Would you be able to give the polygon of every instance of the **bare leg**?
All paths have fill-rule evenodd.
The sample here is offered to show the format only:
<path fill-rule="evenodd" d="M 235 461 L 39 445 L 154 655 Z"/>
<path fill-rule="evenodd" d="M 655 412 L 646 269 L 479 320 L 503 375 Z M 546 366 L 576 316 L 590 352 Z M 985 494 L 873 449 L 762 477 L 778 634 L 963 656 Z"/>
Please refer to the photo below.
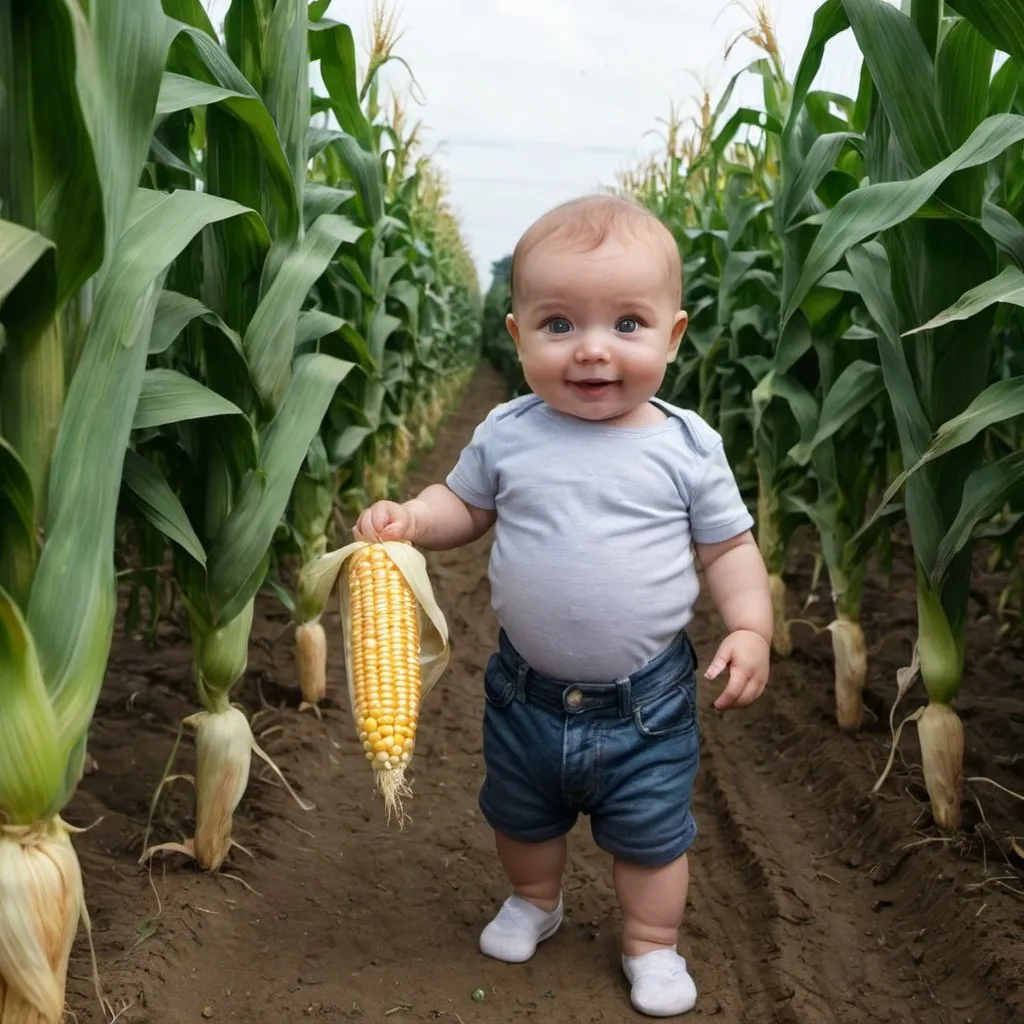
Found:
<path fill-rule="evenodd" d="M 562 877 L 566 863 L 567 845 L 565 836 L 539 843 L 525 843 L 514 840 L 496 831 L 495 843 L 498 856 L 516 894 L 547 911 L 552 910 L 559 902 Z"/>
<path fill-rule="evenodd" d="M 692 1010 L 697 998 L 696 987 L 688 972 L 686 962 L 677 952 L 678 931 L 684 915 L 689 880 L 688 859 L 684 855 L 669 864 L 656 868 L 643 867 L 615 859 L 613 876 L 624 919 L 622 943 L 624 972 L 631 985 L 631 1003 L 642 1013 L 657 1017 L 677 1015 Z"/>
<path fill-rule="evenodd" d="M 504 903 L 496 916 L 483 930 L 480 936 L 480 950 L 487 955 L 508 962 L 520 963 L 532 958 L 538 944 L 555 933 L 562 923 L 561 882 L 566 860 L 566 837 L 538 843 L 523 843 L 496 832 L 495 839 L 497 853 L 512 886 L 513 894 Z"/>
<path fill-rule="evenodd" d="M 622 950 L 626 956 L 638 956 L 656 949 L 675 947 L 684 914 L 689 882 L 688 860 L 685 854 L 676 860 L 658 868 L 645 867 L 615 859 L 613 869 L 613 879 L 623 913 L 624 923 L 622 942 Z"/>

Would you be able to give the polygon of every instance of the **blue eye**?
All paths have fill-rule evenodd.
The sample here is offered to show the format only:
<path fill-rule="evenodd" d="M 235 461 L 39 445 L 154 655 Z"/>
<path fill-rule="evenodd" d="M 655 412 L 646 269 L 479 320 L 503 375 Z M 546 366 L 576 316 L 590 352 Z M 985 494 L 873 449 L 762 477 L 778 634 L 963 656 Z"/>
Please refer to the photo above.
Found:
<path fill-rule="evenodd" d="M 627 317 L 620 320 L 616 326 L 617 332 L 627 334 L 634 333 L 639 329 L 639 325 L 636 319 L 631 317 Z"/>
<path fill-rule="evenodd" d="M 572 330 L 572 326 L 565 318 L 557 317 L 553 317 L 548 323 L 548 329 L 553 333 L 560 334 L 567 333 Z"/>

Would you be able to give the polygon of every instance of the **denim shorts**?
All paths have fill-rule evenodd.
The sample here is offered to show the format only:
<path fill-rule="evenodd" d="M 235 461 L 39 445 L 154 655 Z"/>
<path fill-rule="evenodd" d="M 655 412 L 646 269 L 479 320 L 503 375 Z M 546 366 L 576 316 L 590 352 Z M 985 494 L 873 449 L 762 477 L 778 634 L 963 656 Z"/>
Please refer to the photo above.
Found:
<path fill-rule="evenodd" d="M 690 802 L 700 757 L 696 692 L 696 653 L 685 631 L 671 645 L 631 676 L 608 683 L 577 683 L 549 678 L 533 671 L 513 647 L 503 631 L 486 669 L 483 747 L 486 773 L 479 797 L 480 810 L 492 828 L 520 842 L 542 842 L 567 834 L 574 826 L 580 812 L 590 816 L 593 838 L 600 848 L 625 861 L 652 867 L 670 863 L 688 850 L 697 833 Z"/>

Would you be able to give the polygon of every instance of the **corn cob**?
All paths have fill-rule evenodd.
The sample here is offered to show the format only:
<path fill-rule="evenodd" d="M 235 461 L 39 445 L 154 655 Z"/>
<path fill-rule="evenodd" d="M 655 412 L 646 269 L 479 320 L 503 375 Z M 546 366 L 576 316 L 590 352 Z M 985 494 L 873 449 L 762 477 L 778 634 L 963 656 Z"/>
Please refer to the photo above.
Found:
<path fill-rule="evenodd" d="M 401 799 L 409 794 L 404 772 L 413 755 L 422 689 L 418 606 L 411 587 L 382 544 L 370 544 L 353 555 L 347 568 L 351 610 L 351 643 L 352 687 L 357 730 L 362 746 L 377 775 L 376 780 L 384 796 L 389 818 L 394 810 L 402 821 Z"/>

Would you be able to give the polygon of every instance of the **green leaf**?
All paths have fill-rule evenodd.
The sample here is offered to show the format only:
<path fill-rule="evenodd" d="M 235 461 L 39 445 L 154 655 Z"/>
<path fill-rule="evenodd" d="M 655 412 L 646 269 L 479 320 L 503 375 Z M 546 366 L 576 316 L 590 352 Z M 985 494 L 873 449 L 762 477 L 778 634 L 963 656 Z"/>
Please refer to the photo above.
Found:
<path fill-rule="evenodd" d="M 195 319 L 199 318 L 222 333 L 230 342 L 239 355 L 244 357 L 241 339 L 237 333 L 227 326 L 223 320 L 198 300 L 174 291 L 164 290 L 160 295 L 149 344 L 149 354 L 158 354 L 168 350 L 187 325 Z"/>
<path fill-rule="evenodd" d="M 294 186 L 291 169 L 275 124 L 264 102 L 242 72 L 232 62 L 223 48 L 202 31 L 179 22 L 173 22 L 174 29 L 179 33 L 183 44 L 190 46 L 192 54 L 189 59 L 191 76 L 195 81 L 196 105 L 212 105 L 223 109 L 247 129 L 263 157 L 269 176 L 270 193 L 279 217 L 278 235 L 284 238 L 296 238 L 300 224 L 300 209 Z M 228 94 L 215 101 L 213 91 L 203 89 L 210 85 L 226 90 Z"/>
<path fill-rule="evenodd" d="M 313 60 L 320 62 L 321 75 L 332 101 L 336 117 L 346 135 L 351 136 L 362 149 L 372 152 L 374 145 L 373 131 L 361 105 L 356 77 L 358 65 L 352 30 L 348 25 L 330 22 L 311 23 L 309 37 L 310 53 Z"/>
<path fill-rule="evenodd" d="M 788 454 L 800 465 L 806 465 L 817 447 L 840 431 L 878 397 L 884 390 L 884 380 L 881 367 L 862 360 L 856 360 L 847 365 L 828 391 L 822 403 L 818 425 L 812 438 L 795 446 Z"/>
<path fill-rule="evenodd" d="M 911 19 L 883 0 L 843 0 L 843 5 L 885 111 L 895 142 L 913 174 L 919 174 L 947 157 L 952 147 L 946 132 L 939 103 L 934 70 L 929 53 Z"/>
<path fill-rule="evenodd" d="M 159 0 L 108 0 L 88 6 L 92 40 L 85 40 L 79 4 L 66 0 L 78 35 L 76 79 L 84 119 L 92 141 L 93 154 L 104 199 L 105 229 L 105 266 L 113 260 L 135 198 L 138 183 L 148 155 L 156 106 L 170 39 L 168 24 Z M 75 207 L 59 204 L 62 214 Z M 58 253 L 64 255 L 58 239 Z"/>
<path fill-rule="evenodd" d="M 206 553 L 180 501 L 157 467 L 130 449 L 125 455 L 123 474 L 123 483 L 133 497 L 135 503 L 146 520 L 162 534 L 182 548 L 201 566 L 206 566 Z"/>
<path fill-rule="evenodd" d="M 275 530 L 287 506 L 294 482 L 336 390 L 353 365 L 322 354 L 312 354 L 298 359 L 277 413 L 262 435 L 260 445 L 259 471 L 247 479 L 237 500 L 210 550 L 208 589 L 214 626 L 228 622 L 237 614 L 262 584 L 261 566 L 265 561 Z"/>
<path fill-rule="evenodd" d="M 1017 502 L 1024 491 L 1024 452 L 1014 452 L 994 463 L 981 467 L 969 476 L 965 485 L 960 509 L 940 545 L 937 560 L 931 574 L 932 587 L 939 590 L 946 572 L 956 556 L 970 541 L 978 524 L 992 517 L 1009 501 Z"/>
<path fill-rule="evenodd" d="M 104 676 L 116 609 L 114 546 L 116 514 L 123 464 L 145 368 L 147 346 L 165 269 L 205 226 L 230 217 L 251 215 L 251 211 L 215 196 L 183 190 L 167 195 L 139 191 L 137 203 L 127 220 L 133 225 L 124 233 L 96 294 L 88 335 L 67 395 L 52 464 L 45 542 L 35 576 L 27 617 L 64 741 L 69 747 L 79 743 L 88 727 Z M 73 775 L 67 779 L 68 797 L 77 781 Z"/>
<path fill-rule="evenodd" d="M 295 342 L 296 346 L 304 344 L 341 330 L 348 322 L 342 318 L 320 310 L 308 310 L 300 313 L 296 325 Z"/>
<path fill-rule="evenodd" d="M 20 225 L 0 219 L 0 322 L 9 328 L 14 324 L 31 333 L 40 330 L 54 316 L 57 301 L 56 284 L 57 275 L 54 245 L 47 238 Z"/>
<path fill-rule="evenodd" d="M 241 93 L 165 70 L 163 77 L 156 112 L 158 116 L 163 117 L 181 110 L 201 107 L 222 102 L 227 99 L 252 99 Z"/>
<path fill-rule="evenodd" d="M 155 368 L 145 371 L 133 425 L 134 430 L 146 429 L 193 419 L 227 415 L 242 415 L 242 411 L 234 404 L 195 380 L 177 371 L 163 368 Z"/>
<path fill-rule="evenodd" d="M 275 122 L 291 172 L 297 208 L 302 210 L 307 171 L 306 135 L 310 119 L 310 98 L 307 11 L 307 0 L 278 0 L 274 5 L 265 39 L 263 94 L 269 111 Z"/>
<path fill-rule="evenodd" d="M 938 328 L 950 323 L 965 320 L 996 303 L 1007 303 L 1024 308 L 1024 274 L 1017 266 L 1008 266 L 999 275 L 964 293 L 956 302 L 921 326 L 905 332 L 903 336 L 907 336 Z"/>
<path fill-rule="evenodd" d="M 1018 0 L 947 0 L 949 7 L 967 19 L 997 48 L 1012 55 L 1017 64 L 1024 68 L 1024 12 Z"/>
<path fill-rule="evenodd" d="M 61 740 L 57 719 L 50 702 L 30 631 L 18 607 L 8 594 L 0 588 L 0 678 L 3 682 L 0 694 L 0 820 L 9 825 L 34 825 L 56 812 L 63 785 L 68 750 Z"/>
<path fill-rule="evenodd" d="M 273 408 L 279 403 L 286 387 L 295 345 L 295 327 L 300 308 L 313 285 L 324 272 L 340 245 L 357 241 L 365 230 L 340 215 L 324 215 L 315 222 L 298 247 L 287 255 L 278 274 L 262 299 L 243 339 L 253 385 L 264 402 Z"/>
<path fill-rule="evenodd" d="M 1009 147 L 1024 140 L 1024 117 L 1017 115 L 993 115 L 981 123 L 964 144 L 948 157 L 921 175 L 908 181 L 883 182 L 861 188 L 844 196 L 828 215 L 809 252 L 792 295 L 787 297 L 784 304 L 783 326 L 787 323 L 815 283 L 855 245 L 903 222 L 920 210 L 945 180 L 958 171 L 988 163 Z"/>
<path fill-rule="evenodd" d="M 37 554 L 35 531 L 35 511 L 32 485 L 27 471 L 14 449 L 0 436 L 0 587 L 9 594 L 22 610 L 27 606 Z"/>
<path fill-rule="evenodd" d="M 794 220 L 804 212 L 804 207 L 828 172 L 833 170 L 840 153 L 849 141 L 861 138 L 856 132 L 837 132 L 820 136 L 815 140 L 803 161 L 791 187 L 785 189 L 781 197 L 779 210 L 780 224 L 785 231 L 791 228 Z"/>

